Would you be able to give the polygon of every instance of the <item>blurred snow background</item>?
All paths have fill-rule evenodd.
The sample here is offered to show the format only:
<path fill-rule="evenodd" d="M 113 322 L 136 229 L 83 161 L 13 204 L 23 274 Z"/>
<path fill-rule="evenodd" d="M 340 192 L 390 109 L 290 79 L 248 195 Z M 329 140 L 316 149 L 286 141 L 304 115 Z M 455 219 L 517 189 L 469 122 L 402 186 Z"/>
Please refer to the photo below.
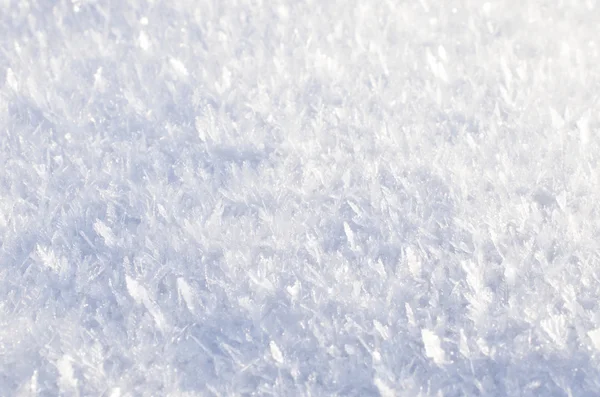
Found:
<path fill-rule="evenodd" d="M 339 0 L 131 0 L 0 0 L 0 394 L 26 396 L 223 396 L 246 395 L 305 396 L 600 396 L 600 199 L 599 174 L 600 2 L 596 0 L 399 1 Z"/>

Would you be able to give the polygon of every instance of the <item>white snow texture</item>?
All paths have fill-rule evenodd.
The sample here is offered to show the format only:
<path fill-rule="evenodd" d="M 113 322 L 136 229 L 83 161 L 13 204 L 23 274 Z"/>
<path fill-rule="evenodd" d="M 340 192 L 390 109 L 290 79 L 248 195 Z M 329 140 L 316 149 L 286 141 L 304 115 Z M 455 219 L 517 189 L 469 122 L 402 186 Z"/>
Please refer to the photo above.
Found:
<path fill-rule="evenodd" d="M 600 1 L 596 0 L 69 0 L 0 0 L 0 395 L 5 396 L 490 396 L 600 396 L 600 100 Z"/>

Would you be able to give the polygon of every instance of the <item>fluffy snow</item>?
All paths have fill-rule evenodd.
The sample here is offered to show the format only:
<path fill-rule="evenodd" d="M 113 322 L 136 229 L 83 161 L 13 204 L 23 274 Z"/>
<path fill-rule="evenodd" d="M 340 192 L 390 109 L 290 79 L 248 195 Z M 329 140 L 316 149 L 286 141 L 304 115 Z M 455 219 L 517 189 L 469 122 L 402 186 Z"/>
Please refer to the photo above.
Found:
<path fill-rule="evenodd" d="M 599 184 L 600 2 L 596 0 L 396 0 L 386 1 L 354 0 L 0 0 L 0 395 L 7 396 L 398 396 L 600 396 L 600 188 Z"/>

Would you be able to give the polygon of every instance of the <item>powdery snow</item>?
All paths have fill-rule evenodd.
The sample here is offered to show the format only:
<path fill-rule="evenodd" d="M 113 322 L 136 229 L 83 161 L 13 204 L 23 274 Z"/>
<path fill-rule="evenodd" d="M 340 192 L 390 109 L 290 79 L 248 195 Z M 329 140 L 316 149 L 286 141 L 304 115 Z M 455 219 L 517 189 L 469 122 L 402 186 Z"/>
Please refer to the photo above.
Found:
<path fill-rule="evenodd" d="M 596 0 L 475 1 L 263 0 L 43 0 L 0 0 L 0 396 L 213 396 L 256 395 L 297 396 L 600 396 L 600 192 L 599 181 L 600 3 Z"/>

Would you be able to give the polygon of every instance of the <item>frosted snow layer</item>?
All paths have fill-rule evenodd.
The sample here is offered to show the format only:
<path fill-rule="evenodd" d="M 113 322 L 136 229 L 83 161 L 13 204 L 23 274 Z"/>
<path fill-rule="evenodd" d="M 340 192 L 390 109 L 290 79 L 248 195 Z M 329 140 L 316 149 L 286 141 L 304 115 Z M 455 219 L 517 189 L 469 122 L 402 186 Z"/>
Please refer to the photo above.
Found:
<path fill-rule="evenodd" d="M 596 0 L 403 0 L 172 0 L 0 0 L 0 395 L 5 396 L 401 396 L 600 396 L 600 189 L 599 184 L 600 2 Z"/>

